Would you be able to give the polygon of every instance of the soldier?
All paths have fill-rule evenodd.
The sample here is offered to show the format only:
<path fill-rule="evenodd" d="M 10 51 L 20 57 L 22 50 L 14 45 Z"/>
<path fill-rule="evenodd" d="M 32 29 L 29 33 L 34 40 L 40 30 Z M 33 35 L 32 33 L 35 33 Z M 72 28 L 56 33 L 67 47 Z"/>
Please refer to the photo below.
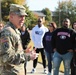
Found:
<path fill-rule="evenodd" d="M 25 12 L 25 8 L 23 6 L 15 4 L 11 4 L 10 7 L 9 17 L 9 21 L 6 25 L 1 32 L 0 41 L 0 75 L 25 75 L 24 66 L 24 61 L 30 60 L 34 60 L 36 57 L 36 53 L 34 52 L 24 53 L 21 42 L 20 36 L 20 32 L 18 30 L 24 23 L 25 17 L 27 14 Z"/>

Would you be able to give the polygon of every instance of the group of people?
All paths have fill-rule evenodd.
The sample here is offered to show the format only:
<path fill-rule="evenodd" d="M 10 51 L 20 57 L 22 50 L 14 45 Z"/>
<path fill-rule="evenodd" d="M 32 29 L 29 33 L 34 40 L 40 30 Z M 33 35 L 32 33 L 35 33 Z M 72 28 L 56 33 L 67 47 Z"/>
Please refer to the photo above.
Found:
<path fill-rule="evenodd" d="M 39 23 L 32 29 L 31 33 L 31 37 L 30 39 L 30 35 L 24 24 L 25 18 L 26 15 L 27 17 L 27 12 L 26 14 L 25 9 L 22 5 L 12 4 L 10 5 L 9 18 L 9 22 L 4 26 L 5 25 L 1 23 L 0 26 L 0 75 L 26 75 L 26 67 L 27 61 L 32 60 L 33 60 L 33 68 L 31 72 L 32 73 L 36 72 L 36 68 L 38 60 L 38 55 L 40 51 L 41 54 L 43 67 L 44 69 L 44 73 L 48 75 L 52 75 L 51 72 L 53 66 L 53 75 L 59 75 L 59 69 L 61 61 L 63 61 L 64 67 L 64 75 L 70 75 L 70 68 L 71 70 L 71 75 L 76 75 L 76 43 L 76 22 L 73 23 L 72 27 L 73 29 L 70 28 L 70 20 L 67 18 L 66 18 L 63 20 L 61 28 L 57 28 L 57 26 L 55 22 L 53 22 L 49 23 L 48 28 L 43 25 L 43 21 L 42 18 L 39 18 L 37 22 Z M 33 50 L 31 51 L 29 47 L 28 49 L 28 44 L 30 41 L 31 40 L 32 40 L 34 44 Z M 46 57 L 47 55 L 48 67 L 48 71 L 47 73 L 46 66 Z M 53 61 L 53 65 L 52 63 Z M 1 28 L 2 27 L 4 28 Z"/>
<path fill-rule="evenodd" d="M 73 28 L 72 30 L 70 27 L 70 20 L 67 18 L 66 18 L 63 20 L 61 28 L 57 28 L 57 26 L 55 22 L 53 22 L 49 23 L 48 27 L 49 27 L 47 30 L 46 26 L 45 28 L 42 22 L 42 18 L 40 18 L 38 19 L 38 23 L 32 30 L 32 34 L 31 32 L 32 38 L 32 40 L 34 44 L 34 48 L 36 48 L 36 53 L 39 53 L 40 52 L 42 57 L 42 61 L 45 75 L 46 74 L 49 75 L 51 75 L 51 71 L 53 66 L 53 75 L 59 75 L 59 69 L 61 62 L 62 61 L 63 61 L 64 67 L 64 75 L 70 75 L 70 68 L 74 69 L 72 70 L 71 71 L 71 75 L 72 75 L 76 74 L 74 72 L 73 70 L 75 70 L 74 67 L 71 67 L 71 63 L 74 55 L 73 54 L 75 53 L 76 45 L 76 35 L 75 31 L 76 32 L 75 30 L 76 26 L 75 28 L 75 23 L 74 21 Z M 34 73 L 36 71 L 36 67 L 38 58 L 36 58 L 33 62 L 33 68 L 31 72 L 32 73 Z M 45 56 L 47 56 L 48 64 L 48 74 L 47 74 L 46 67 L 46 61 Z M 53 60 L 53 65 L 52 63 Z M 44 58 L 43 56 L 44 54 Z M 73 72 L 74 74 L 72 74 Z"/>
<path fill-rule="evenodd" d="M 76 54 L 75 56 L 76 52 L 75 54 L 76 50 L 76 22 L 74 22 L 72 27 L 74 28 L 72 29 L 70 28 L 70 24 L 71 24 L 69 19 L 67 18 L 64 19 L 62 23 L 61 28 L 57 28 L 57 26 L 55 22 L 53 22 L 49 23 L 48 28 L 50 30 L 46 30 L 46 26 L 45 28 L 44 25 L 43 25 L 40 17 L 38 20 L 38 25 L 35 26 L 32 30 L 32 39 L 34 43 L 34 47 L 36 48 L 36 53 L 37 53 L 41 52 L 42 60 L 44 71 L 44 73 L 47 73 L 45 65 L 46 65 L 46 61 L 44 61 L 45 57 L 44 55 L 44 59 L 43 57 L 43 53 L 45 55 L 47 56 L 48 64 L 48 74 L 46 75 L 51 75 L 51 71 L 53 66 L 53 75 L 59 75 L 59 68 L 62 61 L 63 61 L 64 69 L 64 75 L 70 75 L 70 68 L 71 70 L 71 75 L 75 75 L 76 73 L 75 74 L 76 69 L 75 71 L 76 67 Z M 33 62 L 33 68 L 31 73 L 34 73 L 36 71 L 37 59 L 39 58 L 36 58 Z M 53 65 L 52 63 L 53 60 Z M 42 32 L 43 31 L 45 32 Z M 72 65 L 74 66 L 71 66 Z"/>

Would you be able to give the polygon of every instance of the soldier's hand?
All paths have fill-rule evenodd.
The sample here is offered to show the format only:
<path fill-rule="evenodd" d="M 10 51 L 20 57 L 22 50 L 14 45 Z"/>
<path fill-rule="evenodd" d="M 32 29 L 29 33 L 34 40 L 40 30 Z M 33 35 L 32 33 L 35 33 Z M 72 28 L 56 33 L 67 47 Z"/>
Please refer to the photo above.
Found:
<path fill-rule="evenodd" d="M 34 49 L 30 51 L 33 53 L 33 52 L 36 53 L 36 48 L 32 48 Z"/>
<path fill-rule="evenodd" d="M 31 51 L 31 47 L 33 46 L 29 46 L 26 50 L 24 50 L 25 53 L 29 53 Z"/>
<path fill-rule="evenodd" d="M 39 54 L 34 51 L 33 50 L 30 54 L 30 59 L 33 60 L 37 58 Z"/>

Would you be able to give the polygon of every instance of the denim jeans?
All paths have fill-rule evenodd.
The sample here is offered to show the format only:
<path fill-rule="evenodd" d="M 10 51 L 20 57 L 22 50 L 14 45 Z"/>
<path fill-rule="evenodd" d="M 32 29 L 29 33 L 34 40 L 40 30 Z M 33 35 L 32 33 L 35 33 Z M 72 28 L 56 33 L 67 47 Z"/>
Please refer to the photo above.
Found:
<path fill-rule="evenodd" d="M 70 72 L 70 66 L 71 60 L 73 56 L 73 53 L 72 52 L 68 52 L 68 53 L 62 55 L 60 54 L 56 51 L 55 53 L 54 51 L 53 60 L 53 72 L 54 74 L 52 75 L 59 75 L 59 69 L 61 62 L 62 61 L 63 61 L 64 69 L 64 75 L 71 75 L 69 74 Z"/>
<path fill-rule="evenodd" d="M 52 68 L 52 59 L 53 53 L 48 53 L 50 52 L 45 51 L 46 57 L 47 55 L 48 67 L 48 72 L 52 73 L 51 72 Z"/>

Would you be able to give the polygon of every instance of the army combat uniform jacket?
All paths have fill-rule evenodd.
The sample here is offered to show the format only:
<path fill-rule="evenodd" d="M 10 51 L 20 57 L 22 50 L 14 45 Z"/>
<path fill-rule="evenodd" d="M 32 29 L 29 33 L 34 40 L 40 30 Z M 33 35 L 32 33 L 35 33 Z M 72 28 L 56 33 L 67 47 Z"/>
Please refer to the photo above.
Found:
<path fill-rule="evenodd" d="M 5 26 L 1 32 L 0 37 L 0 75 L 24 75 L 24 61 L 25 61 L 30 57 L 28 56 L 26 57 L 25 53 L 24 53 L 22 48 L 20 36 L 20 31 L 19 33 L 18 29 L 15 28 L 13 24 L 9 22 L 9 24 L 8 22 L 6 26 Z"/>

